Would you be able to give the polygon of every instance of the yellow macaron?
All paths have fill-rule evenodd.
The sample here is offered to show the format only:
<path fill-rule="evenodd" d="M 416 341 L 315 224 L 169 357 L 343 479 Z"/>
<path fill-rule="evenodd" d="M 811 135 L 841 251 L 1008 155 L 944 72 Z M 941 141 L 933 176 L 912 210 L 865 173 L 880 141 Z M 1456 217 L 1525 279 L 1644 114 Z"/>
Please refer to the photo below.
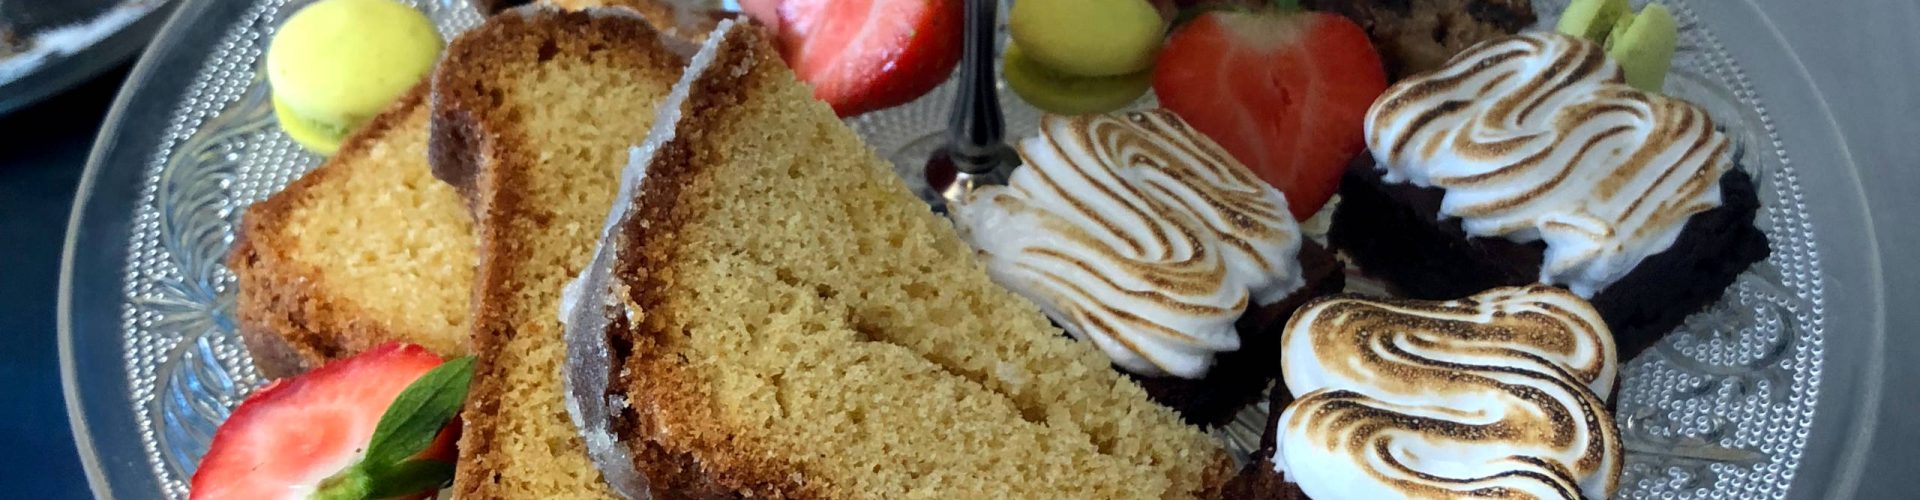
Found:
<path fill-rule="evenodd" d="M 299 144 L 320 154 L 332 154 L 346 136 L 422 79 L 434 67 L 444 43 L 430 20 L 421 12 L 394 0 L 320 0 L 301 9 L 280 26 L 266 53 L 266 71 L 272 90 L 275 113 L 283 129 Z"/>

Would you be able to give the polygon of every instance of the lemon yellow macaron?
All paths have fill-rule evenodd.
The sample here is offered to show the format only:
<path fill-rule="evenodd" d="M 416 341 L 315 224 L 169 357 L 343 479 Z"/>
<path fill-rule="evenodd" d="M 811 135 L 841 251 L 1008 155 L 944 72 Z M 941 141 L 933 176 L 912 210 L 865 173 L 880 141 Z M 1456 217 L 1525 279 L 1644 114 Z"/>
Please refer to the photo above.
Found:
<path fill-rule="evenodd" d="M 444 43 L 430 20 L 421 12 L 394 0 L 320 0 L 301 9 L 280 26 L 266 53 L 266 70 L 276 116 L 283 130 L 296 142 L 317 153 L 332 154 L 346 136 L 426 76 L 438 59 Z"/>

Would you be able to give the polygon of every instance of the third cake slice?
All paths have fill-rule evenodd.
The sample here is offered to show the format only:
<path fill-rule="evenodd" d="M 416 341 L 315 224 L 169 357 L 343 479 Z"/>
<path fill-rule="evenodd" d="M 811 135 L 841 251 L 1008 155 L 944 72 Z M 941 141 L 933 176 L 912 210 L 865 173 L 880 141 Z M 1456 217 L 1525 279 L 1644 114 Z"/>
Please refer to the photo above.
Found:
<path fill-rule="evenodd" d="M 620 492 L 675 496 L 831 498 L 1194 498 L 1214 495 L 1229 462 L 1219 444 L 1151 400 L 1091 346 L 1062 336 L 1032 304 L 992 283 L 950 224 L 928 210 L 872 151 L 799 83 L 756 29 L 726 22 L 709 40 L 688 70 L 645 143 L 636 150 L 603 242 L 575 290 L 568 333 L 571 406 L 602 469 Z"/>

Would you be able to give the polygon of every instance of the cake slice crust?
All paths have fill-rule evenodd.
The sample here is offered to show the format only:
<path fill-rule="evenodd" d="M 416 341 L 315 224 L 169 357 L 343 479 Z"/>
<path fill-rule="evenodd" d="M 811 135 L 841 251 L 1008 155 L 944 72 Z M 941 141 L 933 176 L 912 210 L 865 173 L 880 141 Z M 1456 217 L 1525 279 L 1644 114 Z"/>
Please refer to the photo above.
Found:
<path fill-rule="evenodd" d="M 1032 304 L 993 284 L 949 225 L 915 198 L 889 168 L 795 78 L 756 29 L 740 26 L 722 29 L 709 66 L 690 69 L 686 99 L 668 140 L 643 160 L 645 173 L 632 209 L 608 236 L 614 253 L 610 302 L 581 298 L 582 307 L 605 307 L 613 369 L 613 433 L 624 441 L 655 495 L 798 498 L 1193 498 L 1214 496 L 1230 465 L 1218 443 L 1148 399 L 1143 389 L 1112 370 L 1096 348 L 1064 337 Z"/>
<path fill-rule="evenodd" d="M 461 454 L 454 487 L 460 498 L 606 498 L 612 495 L 588 460 L 581 441 L 563 409 L 560 372 L 564 351 L 557 314 L 562 286 L 587 263 L 600 222 L 612 204 L 627 146 L 646 133 L 655 107 L 681 73 L 682 60 L 663 46 L 658 33 L 632 12 L 617 8 L 564 13 L 553 9 L 524 8 L 499 15 L 450 43 L 447 58 L 433 76 L 432 161 L 435 174 L 461 190 L 473 212 L 480 243 L 473 302 L 473 342 L 478 357 L 460 445 Z"/>
<path fill-rule="evenodd" d="M 237 277 L 239 290 L 235 311 L 240 333 L 262 374 L 275 378 L 289 376 L 392 340 L 421 345 L 445 357 L 468 353 L 468 291 L 473 275 L 472 222 L 453 189 L 432 177 L 427 162 L 427 84 L 421 83 L 348 138 L 333 157 L 276 194 L 250 207 L 242 218 L 228 263 Z"/>

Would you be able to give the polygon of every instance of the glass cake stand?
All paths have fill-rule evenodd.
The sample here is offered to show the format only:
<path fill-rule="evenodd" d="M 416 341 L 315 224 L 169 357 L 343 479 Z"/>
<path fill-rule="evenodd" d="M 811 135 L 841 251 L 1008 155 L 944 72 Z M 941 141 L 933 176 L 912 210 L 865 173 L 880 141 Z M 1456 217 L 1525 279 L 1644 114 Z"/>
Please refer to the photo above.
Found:
<path fill-rule="evenodd" d="M 1815 498 L 1904 491 L 1905 476 L 1886 472 L 1920 459 L 1920 449 L 1898 442 L 1916 435 L 1887 417 L 1920 409 L 1920 403 L 1891 396 L 1920 381 L 1920 368 L 1888 362 L 1920 348 L 1920 339 L 1887 334 L 1920 325 L 1917 308 L 1886 308 L 1892 299 L 1920 300 L 1920 262 L 1884 251 L 1920 245 L 1920 232 L 1897 218 L 1915 207 L 1906 192 L 1920 186 L 1910 158 L 1881 150 L 1920 134 L 1909 116 L 1875 105 L 1884 101 L 1839 91 L 1864 80 L 1808 71 L 1812 63 L 1858 69 L 1911 107 L 1914 64 L 1873 64 L 1833 55 L 1868 43 L 1896 54 L 1920 54 L 1920 40 L 1903 36 L 1920 18 L 1903 0 L 1854 2 L 1871 8 L 1820 8 L 1786 0 L 1668 0 L 1683 26 L 1682 46 L 1668 92 L 1705 106 L 1738 142 L 1764 202 L 1757 224 L 1771 237 L 1773 256 L 1741 277 L 1718 304 L 1692 318 L 1657 347 L 1627 365 L 1617 414 L 1629 452 L 1620 498 Z M 74 433 L 95 494 L 104 497 L 186 497 L 186 483 L 219 422 L 261 379 L 233 329 L 233 277 L 223 264 L 240 212 L 320 163 L 276 129 L 259 67 L 264 46 L 298 0 L 185 0 L 135 68 L 99 136 L 76 199 L 63 262 L 59 318 L 63 376 Z M 941 143 L 956 85 L 949 83 L 914 103 L 848 120 L 856 130 L 926 196 L 920 166 Z M 448 37 L 481 21 L 464 0 L 418 0 Z M 1000 93 L 1009 139 L 1033 133 L 1039 113 L 1006 90 Z M 1242 452 L 1257 440 L 1266 410 L 1256 407 L 1217 434 Z M 1544 26 L 1550 26 L 1565 1 L 1537 0 Z M 1883 29 L 1849 31 L 1850 21 Z"/>

